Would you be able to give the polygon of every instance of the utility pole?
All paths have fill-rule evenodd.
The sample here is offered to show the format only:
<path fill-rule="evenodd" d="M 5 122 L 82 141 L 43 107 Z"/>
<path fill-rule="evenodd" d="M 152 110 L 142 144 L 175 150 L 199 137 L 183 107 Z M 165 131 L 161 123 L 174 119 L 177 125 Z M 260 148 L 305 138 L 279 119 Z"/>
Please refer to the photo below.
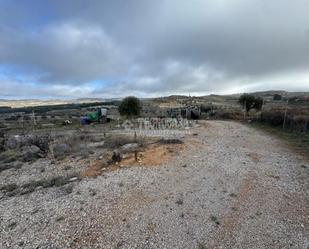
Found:
<path fill-rule="evenodd" d="M 283 125 L 283 130 L 285 127 L 286 123 L 286 119 L 288 107 L 289 99 L 288 99 L 286 104 L 284 116 Z"/>

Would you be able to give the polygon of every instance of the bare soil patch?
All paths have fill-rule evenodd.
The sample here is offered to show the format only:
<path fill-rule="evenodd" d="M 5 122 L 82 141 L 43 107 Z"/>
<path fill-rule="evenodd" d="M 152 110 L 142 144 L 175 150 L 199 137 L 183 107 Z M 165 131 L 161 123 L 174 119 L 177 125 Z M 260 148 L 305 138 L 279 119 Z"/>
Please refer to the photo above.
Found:
<path fill-rule="evenodd" d="M 174 156 L 180 153 L 185 149 L 185 145 L 180 143 L 164 144 L 160 143 L 154 143 L 137 152 L 137 158 L 135 157 L 135 153 L 131 153 L 125 154 L 125 158 L 118 162 L 107 161 L 97 160 L 93 161 L 80 175 L 82 177 L 88 177 L 92 178 L 102 174 L 104 172 L 109 172 L 118 170 L 122 168 L 129 167 L 134 167 L 139 166 L 146 167 L 159 166 L 166 163 Z M 106 156 L 111 158 L 111 154 L 107 154 Z"/>

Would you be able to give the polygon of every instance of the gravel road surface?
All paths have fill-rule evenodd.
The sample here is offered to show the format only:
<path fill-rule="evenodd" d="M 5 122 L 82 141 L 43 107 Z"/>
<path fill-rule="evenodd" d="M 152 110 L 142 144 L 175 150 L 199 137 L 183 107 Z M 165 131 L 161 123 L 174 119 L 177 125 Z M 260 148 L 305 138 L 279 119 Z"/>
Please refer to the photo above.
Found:
<path fill-rule="evenodd" d="M 183 149 L 175 152 L 173 157 L 159 166 L 151 166 L 125 167 L 115 171 L 105 173 L 95 178 L 86 178 L 70 184 L 72 190 L 62 187 L 40 189 L 25 195 L 0 198 L 0 248 L 169 248 L 197 249 L 208 248 L 309 248 L 309 163 L 299 155 L 295 154 L 281 141 L 267 134 L 236 122 L 208 121 L 186 135 Z"/>

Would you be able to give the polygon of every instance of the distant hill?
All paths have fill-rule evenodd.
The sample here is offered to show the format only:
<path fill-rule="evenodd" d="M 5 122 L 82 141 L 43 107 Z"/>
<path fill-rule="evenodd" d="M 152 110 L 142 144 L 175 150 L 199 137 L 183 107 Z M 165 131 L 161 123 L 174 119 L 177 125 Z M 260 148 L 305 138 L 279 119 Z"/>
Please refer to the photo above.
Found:
<path fill-rule="evenodd" d="M 0 102 L 0 107 L 2 106 L 6 106 L 14 108 L 28 107 L 33 106 L 42 106 L 55 105 L 74 104 L 89 103 L 96 102 L 100 102 L 107 101 L 99 98 L 81 98 L 83 99 L 67 100 L 60 100 L 56 99 L 52 100 L 42 100 L 32 99 L 12 100 L 7 100 L 1 99 Z"/>
<path fill-rule="evenodd" d="M 276 94 L 278 94 L 285 97 L 289 97 L 302 96 L 308 96 L 309 94 L 309 92 L 290 92 L 282 90 L 271 90 L 269 91 L 263 91 L 255 92 L 252 94 L 264 97 L 262 96 L 272 96 Z"/>
<path fill-rule="evenodd" d="M 10 107 L 15 108 L 35 106 L 61 105 L 68 104 L 78 104 L 85 103 L 102 102 L 117 101 L 121 98 L 111 98 L 107 99 L 95 98 L 77 98 L 79 99 L 65 100 L 61 100 L 57 99 L 51 100 L 24 99 L 20 100 L 10 100 L 0 99 L 0 107 Z M 189 101 L 193 99 L 198 101 L 197 103 L 205 101 L 208 102 L 223 102 L 237 99 L 242 93 L 236 93 L 238 94 L 220 95 L 214 94 L 202 96 L 191 96 L 191 98 L 186 95 L 175 95 L 165 96 L 154 98 L 142 98 L 142 100 L 151 102 L 166 103 L 162 106 L 172 106 L 182 105 Z M 305 96 L 309 96 L 309 92 L 290 92 L 282 90 L 272 90 L 268 91 L 264 91 L 254 92 L 252 94 L 266 98 L 272 98 L 273 95 L 278 94 L 286 97 Z"/>

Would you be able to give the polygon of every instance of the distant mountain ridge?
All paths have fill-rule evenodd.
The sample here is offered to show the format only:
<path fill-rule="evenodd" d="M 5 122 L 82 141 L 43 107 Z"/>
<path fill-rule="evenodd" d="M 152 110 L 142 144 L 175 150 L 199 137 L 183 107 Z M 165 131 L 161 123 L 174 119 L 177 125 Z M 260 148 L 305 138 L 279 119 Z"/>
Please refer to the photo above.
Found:
<path fill-rule="evenodd" d="M 81 98 L 83 99 L 63 100 L 57 100 L 59 99 L 51 100 L 43 100 L 33 99 L 13 100 L 8 100 L 0 99 L 0 107 L 2 106 L 6 106 L 14 108 L 24 107 L 49 105 L 53 105 L 72 104 L 88 103 L 97 102 L 101 102 L 106 101 L 105 99 L 95 98 Z"/>
<path fill-rule="evenodd" d="M 67 100 L 53 99 L 46 100 L 32 99 L 10 100 L 4 99 L 0 99 L 0 107 L 6 106 L 14 108 L 22 107 L 37 106 L 47 105 L 74 104 L 86 103 L 99 102 L 105 102 L 119 100 L 122 98 L 78 98 L 76 99 Z M 277 94 L 287 97 L 304 96 L 309 96 L 309 92 L 290 92 L 282 90 L 270 90 L 268 91 L 264 91 L 252 92 L 252 94 L 263 97 L 270 96 Z M 171 95 L 169 96 L 165 96 L 153 98 L 140 98 L 145 100 L 158 99 L 178 99 L 189 98 L 189 95 Z M 208 97 L 214 97 L 218 96 L 218 97 L 222 96 L 229 97 L 227 96 L 236 97 L 242 93 L 236 93 L 232 94 L 223 95 L 213 94 L 202 96 L 198 96 L 199 98 Z M 195 97 L 194 95 L 190 97 Z"/>

